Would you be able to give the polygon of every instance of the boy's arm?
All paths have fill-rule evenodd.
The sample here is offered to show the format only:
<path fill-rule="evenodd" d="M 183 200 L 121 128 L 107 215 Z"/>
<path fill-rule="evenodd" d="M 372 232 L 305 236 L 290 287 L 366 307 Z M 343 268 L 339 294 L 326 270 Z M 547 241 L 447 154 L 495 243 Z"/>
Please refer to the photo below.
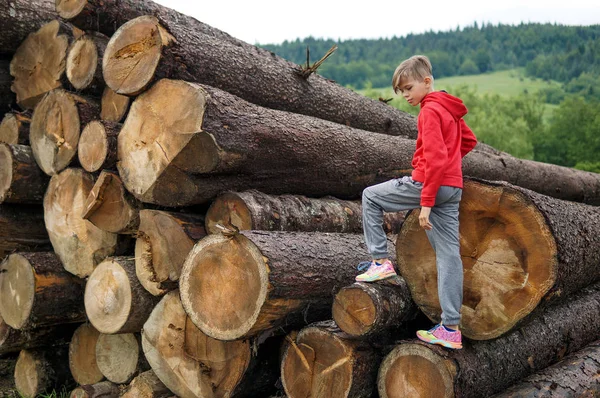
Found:
<path fill-rule="evenodd" d="M 460 119 L 460 125 L 462 134 L 461 141 L 461 157 L 465 156 L 475 147 L 477 143 L 477 139 L 472 131 L 463 119 Z"/>
<path fill-rule="evenodd" d="M 432 207 L 435 205 L 435 200 L 444 175 L 445 169 L 447 167 L 448 155 L 442 132 L 440 116 L 434 110 L 422 107 L 420 116 L 423 120 L 422 139 L 423 153 L 426 160 L 425 175 L 420 202 L 421 206 Z"/>

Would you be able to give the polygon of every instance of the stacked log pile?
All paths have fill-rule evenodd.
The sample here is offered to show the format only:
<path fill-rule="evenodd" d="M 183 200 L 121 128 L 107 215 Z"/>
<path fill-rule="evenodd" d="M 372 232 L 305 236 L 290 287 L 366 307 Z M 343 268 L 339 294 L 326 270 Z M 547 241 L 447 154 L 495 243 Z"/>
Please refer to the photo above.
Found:
<path fill-rule="evenodd" d="M 300 67 L 191 18 L 147 0 L 16 0 L 0 10 L 0 16 L 16 23 L 0 25 L 0 110 L 6 113 L 0 127 L 0 354 L 8 370 L 0 372 L 2 393 L 32 397 L 67 385 L 73 397 L 268 397 L 274 394 L 291 397 L 473 397 L 552 390 L 552 383 L 569 386 L 551 366 L 571 352 L 579 366 L 562 363 L 577 375 L 582 393 L 597 388 L 592 360 L 600 335 L 598 307 L 600 239 L 592 232 L 600 223 L 600 175 L 514 158 L 482 144 L 464 159 L 465 176 L 503 181 L 467 180 L 461 205 L 461 253 L 465 267 L 464 350 L 456 353 L 414 341 L 414 330 L 439 319 L 434 253 L 418 223 L 418 212 L 385 214 L 384 229 L 401 275 L 379 284 L 353 283 L 357 264 L 368 257 L 363 240 L 360 195 L 365 186 L 410 174 L 417 127 L 413 117 L 380 102 L 370 100 L 317 75 L 314 68 Z"/>

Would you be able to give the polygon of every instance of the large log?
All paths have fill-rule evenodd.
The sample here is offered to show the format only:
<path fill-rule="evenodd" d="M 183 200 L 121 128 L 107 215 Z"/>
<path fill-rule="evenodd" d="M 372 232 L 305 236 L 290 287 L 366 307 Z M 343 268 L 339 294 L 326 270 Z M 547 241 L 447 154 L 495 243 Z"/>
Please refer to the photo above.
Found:
<path fill-rule="evenodd" d="M 80 385 L 94 384 L 103 380 L 104 376 L 98 367 L 96 359 L 96 346 L 100 333 L 90 323 L 84 323 L 76 329 L 69 344 L 69 366 L 72 377 Z"/>
<path fill-rule="evenodd" d="M 78 156 L 79 162 L 84 169 L 89 172 L 97 172 L 101 170 L 116 169 L 117 157 L 117 138 L 122 126 L 118 123 L 96 120 L 89 123 L 84 127 L 79 140 L 78 147 Z"/>
<path fill-rule="evenodd" d="M 38 204 L 42 202 L 49 180 L 48 176 L 39 168 L 36 162 L 32 148 L 25 145 L 15 145 L 0 143 L 0 203 Z"/>
<path fill-rule="evenodd" d="M 192 323 L 183 308 L 179 296 L 179 292 L 175 290 L 166 294 L 155 308 L 142 330 L 142 343 L 144 352 L 155 373 L 162 382 L 179 397 L 187 398 L 204 397 L 255 397 L 268 396 L 268 392 L 273 392 L 278 373 L 280 339 L 269 339 L 261 344 L 254 340 L 222 341 L 210 338 Z"/>
<path fill-rule="evenodd" d="M 284 389 L 289 398 L 304 398 L 308 397 L 321 398 L 335 397 L 346 398 L 369 398 L 374 395 L 376 388 L 377 371 L 383 356 L 365 341 L 351 338 L 340 330 L 333 321 L 324 321 L 304 327 L 295 338 L 289 338 L 281 363 L 281 378 Z"/>
<path fill-rule="evenodd" d="M 29 145 L 29 128 L 31 121 L 31 112 L 7 112 L 4 116 L 0 125 L 0 142 L 16 145 L 16 144 Z M 2 83 L 0 83 L 0 90 L 2 90 Z"/>
<path fill-rule="evenodd" d="M 276 327 L 285 321 L 286 314 L 301 313 L 309 305 L 318 302 L 330 306 L 325 319 L 329 319 L 334 293 L 340 288 L 353 282 L 357 273 L 356 265 L 368 256 L 362 235 L 355 234 L 257 231 L 242 231 L 234 236 L 210 235 L 198 242 L 189 254 L 183 267 L 180 280 L 181 300 L 191 320 L 204 332 L 211 337 L 224 340 L 237 339 L 256 335 L 263 331 Z"/>
<path fill-rule="evenodd" d="M 362 233 L 362 209 L 360 201 L 349 201 L 338 199 L 334 197 L 326 197 L 318 199 L 297 195 L 285 195 L 275 196 L 266 194 L 256 190 L 250 190 L 243 192 L 226 192 L 218 196 L 211 205 L 206 215 L 206 228 L 209 233 L 216 233 L 220 232 L 218 224 L 229 227 L 234 226 L 240 230 L 263 230 L 319 232 Z M 384 213 L 384 230 L 388 233 L 397 233 L 400 229 L 406 212 Z"/>
<path fill-rule="evenodd" d="M 119 334 L 101 334 L 98 339 L 96 345 L 96 359 L 98 367 L 102 373 L 108 380 L 118 384 L 122 384 L 130 382 L 134 377 L 150 368 L 141 348 L 141 340 L 139 334 L 127 333 L 121 333 Z"/>
<path fill-rule="evenodd" d="M 43 215 L 43 208 L 32 206 L 2 204 L 0 207 L 0 260 L 10 253 L 16 251 L 21 252 L 48 251 L 53 250 L 44 224 Z"/>
<path fill-rule="evenodd" d="M 44 212 L 45 224 L 54 250 L 58 255 L 66 270 L 80 277 L 87 277 L 104 258 L 116 253 L 118 241 L 117 235 L 101 230 L 81 217 L 81 211 L 94 184 L 92 176 L 80 169 L 67 169 L 52 177 L 44 199 Z"/>
<path fill-rule="evenodd" d="M 124 398 L 167 398 L 172 396 L 173 394 L 160 380 L 152 370 L 150 370 L 140 374 L 132 380 L 128 387 L 126 392 L 120 397 Z"/>
<path fill-rule="evenodd" d="M 36 31 L 44 24 L 56 18 L 56 13 L 53 0 L 35 0 L 31 1 L 15 0 L 6 0 L 0 8 L 0 18 L 3 22 L 0 26 L 0 55 L 9 55 L 13 54 L 30 33 Z"/>
<path fill-rule="evenodd" d="M 12 78 L 10 74 L 10 60 L 0 56 L 0 114 L 3 112 L 8 112 L 12 107 L 15 102 L 15 97 L 10 88 L 12 83 Z"/>
<path fill-rule="evenodd" d="M 118 123 L 122 121 L 127 113 L 131 101 L 130 97 L 118 94 L 108 87 L 105 87 L 101 100 L 101 114 L 100 116 L 101 120 Z"/>
<path fill-rule="evenodd" d="M 73 41 L 69 48 L 66 58 L 66 75 L 69 81 L 77 91 L 85 90 L 85 92 L 98 96 L 101 95 L 105 87 L 102 71 L 102 60 L 109 38 L 101 33 L 90 31 Z"/>
<path fill-rule="evenodd" d="M 79 96 L 61 89 L 55 89 L 46 94 L 34 110 L 30 130 L 30 142 L 36 160 L 40 168 L 48 175 L 55 175 L 68 166 L 75 157 L 82 127 L 91 121 L 98 118 L 100 113 L 100 107 L 95 100 Z"/>
<path fill-rule="evenodd" d="M 383 361 L 379 371 L 378 382 L 379 394 L 381 398 L 410 397 L 453 397 L 460 398 L 489 397 L 504 390 L 526 376 L 560 361 L 564 356 L 583 348 L 600 337 L 600 285 L 592 285 L 555 306 L 548 307 L 529 322 L 518 329 L 496 339 L 481 341 L 465 341 L 462 350 L 448 350 L 442 347 L 416 341 L 404 342 L 394 348 Z"/>
<path fill-rule="evenodd" d="M 75 330 L 80 325 L 76 324 L 64 324 L 53 326 L 46 326 L 34 329 L 22 330 L 18 330 L 11 327 L 0 317 L 0 355 L 18 352 L 24 349 L 29 349 L 43 347 L 50 347 L 56 345 L 63 345 L 68 344 Z"/>
<path fill-rule="evenodd" d="M 82 300 L 84 289 L 84 281 L 66 272 L 57 256 L 51 252 L 39 252 L 37 253 L 14 253 L 6 258 L 1 265 L 2 272 L 0 276 L 0 313 L 5 322 L 10 326 L 16 329 L 28 329 L 84 321 L 85 315 Z"/>
<path fill-rule="evenodd" d="M 159 296 L 177 288 L 182 268 L 187 256 L 197 241 L 206 236 L 204 225 L 204 217 L 195 214 L 177 213 L 146 209 L 140 211 L 140 220 L 135 249 L 135 267 L 137 277 L 144 288 L 153 295 Z"/>
<path fill-rule="evenodd" d="M 121 390 L 118 385 L 109 381 L 105 381 L 97 383 L 79 386 L 72 391 L 69 398 L 116 398 L 120 396 Z"/>
<path fill-rule="evenodd" d="M 62 346 L 49 349 L 22 350 L 16 363 L 14 376 L 16 388 L 23 397 L 28 398 L 35 398 L 46 392 L 50 393 L 53 390 L 59 390 L 62 386 L 73 383 L 69 370 L 67 354 L 68 346 Z"/>
<path fill-rule="evenodd" d="M 600 373 L 600 342 L 596 341 L 584 348 L 564 358 L 559 362 L 524 379 L 503 392 L 493 396 L 493 398 L 558 398 L 593 397 L 592 392 L 600 393 L 600 381 L 598 377 Z"/>
<path fill-rule="evenodd" d="M 130 333 L 139 332 L 156 304 L 159 300 L 145 290 L 136 276 L 135 269 L 135 260 L 131 257 L 109 257 L 97 266 L 88 278 L 85 289 L 84 301 L 87 317 L 95 328 L 102 333 L 112 334 L 117 333 Z"/>
<path fill-rule="evenodd" d="M 475 339 L 491 339 L 508 331 L 544 301 L 566 296 L 600 279 L 600 235 L 592 231 L 600 226 L 600 208 L 552 198 L 502 182 L 466 181 L 459 212 L 461 256 L 464 268 L 464 292 L 461 327 L 464 336 Z M 414 300 L 424 313 L 432 320 L 439 321 L 441 310 L 438 302 L 435 253 L 418 221 L 418 210 L 407 217 L 398 236 L 397 249 L 398 267 L 409 286 Z"/>

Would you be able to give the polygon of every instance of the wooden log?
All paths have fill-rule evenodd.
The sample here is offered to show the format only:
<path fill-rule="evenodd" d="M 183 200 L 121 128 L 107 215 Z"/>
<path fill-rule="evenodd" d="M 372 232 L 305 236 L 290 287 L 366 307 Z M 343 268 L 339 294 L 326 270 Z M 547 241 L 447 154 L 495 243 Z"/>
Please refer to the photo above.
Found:
<path fill-rule="evenodd" d="M 45 224 L 55 252 L 58 254 L 65 269 L 73 274 L 83 278 L 89 276 L 95 267 L 105 258 L 117 252 L 118 244 L 117 235 L 101 230 L 81 217 L 81 211 L 94 184 L 92 176 L 81 169 L 74 169 L 70 168 L 52 177 L 44 199 Z"/>
<path fill-rule="evenodd" d="M 283 386 L 287 396 L 291 398 L 318 397 L 363 397 L 368 398 L 374 395 L 376 388 L 377 370 L 382 358 L 380 354 L 366 342 L 351 338 L 340 330 L 332 320 L 309 325 L 301 330 L 294 339 L 290 338 L 283 355 L 281 366 L 281 377 Z"/>
<path fill-rule="evenodd" d="M 109 40 L 107 36 L 95 31 L 88 31 L 72 43 L 68 50 L 66 58 L 66 75 L 69 81 L 76 90 L 82 90 L 95 96 L 100 96 L 103 92 L 105 85 L 102 73 L 102 59 Z"/>
<path fill-rule="evenodd" d="M 70 393 L 70 398 L 116 398 L 120 396 L 121 390 L 118 385 L 109 381 L 104 381 L 95 384 L 89 385 L 83 385 L 76 388 Z"/>
<path fill-rule="evenodd" d="M 159 300 L 145 290 L 137 278 L 135 272 L 135 259 L 130 257 L 109 257 L 96 267 L 89 277 L 86 285 L 84 298 L 86 314 L 93 326 L 100 332 L 109 334 L 118 333 L 130 333 L 139 332 L 156 304 Z"/>
<path fill-rule="evenodd" d="M 589 392 L 600 392 L 600 382 L 598 378 L 600 371 L 600 342 L 596 341 L 584 348 L 567 356 L 557 363 L 539 371 L 526 378 L 502 392 L 492 398 L 549 398 L 594 397 Z"/>
<path fill-rule="evenodd" d="M 600 236 L 592 231 L 600 224 L 600 211 L 598 207 L 555 199 L 505 183 L 478 181 L 466 181 L 460 208 L 460 248 L 464 271 L 464 291 L 461 326 L 464 335 L 473 339 L 491 339 L 508 331 L 543 302 L 566 296 L 600 279 Z M 407 217 L 398 236 L 396 245 L 399 269 L 409 286 L 413 298 L 422 311 L 432 320 L 439 321 L 441 310 L 438 302 L 435 253 L 418 221 L 418 210 Z"/>
<path fill-rule="evenodd" d="M 16 251 L 20 252 L 51 251 L 52 247 L 46 230 L 44 225 L 43 214 L 43 209 L 38 206 L 15 205 L 3 204 L 0 207 L 0 258 L 3 259 L 6 255 Z"/>
<path fill-rule="evenodd" d="M 140 224 L 135 247 L 135 265 L 137 277 L 144 288 L 153 295 L 159 296 L 177 288 L 182 268 L 187 256 L 197 241 L 206 236 L 203 217 L 199 215 L 182 213 L 177 213 L 146 209 L 140 211 Z"/>
<path fill-rule="evenodd" d="M 416 396 L 431 397 L 488 397 L 507 388 L 528 375 L 545 368 L 559 361 L 566 355 L 583 348 L 600 337 L 600 285 L 596 284 L 583 289 L 579 292 L 554 306 L 547 307 L 528 323 L 496 339 L 483 341 L 463 341 L 463 350 L 448 350 L 441 347 L 415 341 L 404 342 L 395 347 L 382 362 L 379 372 L 378 381 L 379 396 L 383 398 Z"/>
<path fill-rule="evenodd" d="M 69 371 L 67 355 L 68 346 L 61 346 L 46 350 L 42 349 L 34 350 L 24 350 L 20 353 L 15 367 L 15 371 L 14 375 L 16 388 L 23 397 L 28 398 L 34 398 L 45 392 L 50 392 L 54 389 L 60 390 L 60 387 L 73 382 Z"/>
<path fill-rule="evenodd" d="M 0 203 L 38 204 L 42 202 L 46 190 L 49 182 L 48 176 L 40 170 L 35 160 L 34 153 L 31 147 L 23 145 L 15 145 L 0 143 Z"/>
<path fill-rule="evenodd" d="M 16 100 L 21 109 L 33 109 L 47 92 L 61 87 L 68 82 L 65 75 L 66 54 L 71 41 L 82 34 L 78 29 L 57 20 L 53 20 L 45 24 L 38 30 L 29 34 L 27 38 L 20 44 L 11 61 L 10 71 L 14 79 L 11 89 L 16 95 Z"/>
<path fill-rule="evenodd" d="M 340 288 L 353 282 L 357 273 L 356 265 L 368 256 L 362 235 L 355 234 L 278 232 L 268 231 L 242 231 L 234 236 L 210 235 L 198 242 L 189 254 L 183 267 L 180 279 L 181 298 L 184 308 L 195 325 L 212 338 L 230 340 L 249 337 L 282 324 L 287 314 L 301 312 L 308 304 L 320 301 L 329 306 L 329 320 L 334 293 Z"/>
<path fill-rule="evenodd" d="M 20 397 L 19 393 L 16 389 L 14 377 L 14 371 L 17 360 L 17 358 L 13 356 L 5 356 L 2 358 L 0 358 L 0 392 L 3 397 L 12 398 L 16 398 Z"/>
<path fill-rule="evenodd" d="M 0 317 L 0 355 L 4 355 L 10 353 L 17 353 L 24 349 L 30 349 L 44 347 L 50 347 L 56 345 L 63 345 L 68 344 L 75 330 L 80 325 L 76 324 L 64 324 L 53 326 L 46 326 L 34 329 L 22 330 L 18 330 L 11 327 Z"/>
<path fill-rule="evenodd" d="M 206 215 L 206 228 L 209 233 L 217 233 L 221 230 L 215 225 L 234 226 L 240 230 L 265 230 L 319 232 L 362 233 L 362 209 L 360 201 L 350 201 L 338 199 L 334 197 L 326 197 L 317 199 L 299 195 L 285 195 L 275 196 L 266 194 L 256 190 L 250 190 L 243 192 L 226 192 L 218 196 L 211 205 Z M 388 233 L 397 233 L 400 229 L 406 212 L 384 213 L 384 230 Z"/>
<path fill-rule="evenodd" d="M 29 129 L 32 113 L 27 111 L 25 112 L 7 112 L 0 123 L 0 142 L 16 145 L 16 144 L 25 145 L 29 145 Z M 0 84 L 0 90 L 2 90 L 1 83 Z"/>
<path fill-rule="evenodd" d="M 82 218 L 90 222 L 102 230 L 113 233 L 126 234 L 133 234 L 137 233 L 140 221 L 140 213 L 141 204 L 130 194 L 126 191 L 118 174 L 103 170 L 100 174 L 89 194 L 84 205 L 82 213 Z"/>
<path fill-rule="evenodd" d="M 84 323 L 75 331 L 69 344 L 69 366 L 72 377 L 79 385 L 83 385 L 94 384 L 102 381 L 104 376 L 98 367 L 96 359 L 96 347 L 100 334 L 90 323 Z"/>
<path fill-rule="evenodd" d="M 12 108 L 15 103 L 15 97 L 10 88 L 12 83 L 12 78 L 10 74 L 10 60 L 0 55 L 0 112 L 7 112 Z"/>
<path fill-rule="evenodd" d="M 267 396 L 268 392 L 273 392 L 278 373 L 280 339 L 269 339 L 261 344 L 251 340 L 223 341 L 210 338 L 192 323 L 183 308 L 179 296 L 179 292 L 175 290 L 166 294 L 155 308 L 144 326 L 142 333 L 142 344 L 145 355 L 159 379 L 179 397 L 254 397 Z"/>
<path fill-rule="evenodd" d="M 8 256 L 1 264 L 0 285 L 0 314 L 7 324 L 16 329 L 27 329 L 85 321 L 85 314 L 82 301 L 84 289 L 84 282 L 65 271 L 57 256 L 51 252 L 39 252 L 37 253 L 15 253 Z"/>
<path fill-rule="evenodd" d="M 78 147 L 78 154 L 79 162 L 84 169 L 89 172 L 96 172 L 102 170 L 111 170 L 116 169 L 117 157 L 117 139 L 122 126 L 118 123 L 95 120 L 87 124 L 84 128 L 80 137 Z"/>
<path fill-rule="evenodd" d="M 131 101 L 130 97 L 123 95 L 117 93 L 109 87 L 105 87 L 101 100 L 101 114 L 100 116 L 102 120 L 117 123 L 123 121 L 128 110 Z"/>
<path fill-rule="evenodd" d="M 61 89 L 51 91 L 43 97 L 39 104 L 34 110 L 30 130 L 30 142 L 36 160 L 40 168 L 48 175 L 55 175 L 68 166 L 75 157 L 82 127 L 91 121 L 98 118 L 100 111 L 99 106 L 94 100 L 76 95 Z"/>
<path fill-rule="evenodd" d="M 396 277 L 392 283 L 366 283 L 358 282 L 340 289 L 335 296 L 332 308 L 333 319 L 341 330 L 351 336 L 367 339 L 376 339 L 383 340 L 385 336 L 395 332 L 406 322 L 416 318 L 418 308 L 412 299 L 407 285 L 402 277 Z"/>
<path fill-rule="evenodd" d="M 134 377 L 141 373 L 150 369 L 142 351 L 140 337 L 132 333 L 122 333 L 118 334 L 101 334 L 98 339 L 96 345 L 96 358 L 98 367 L 104 376 L 110 381 L 117 384 L 129 383 Z"/>
<path fill-rule="evenodd" d="M 127 391 L 121 396 L 124 398 L 167 398 L 172 396 L 173 394 L 160 380 L 156 375 L 154 371 L 149 370 L 135 377 L 129 385 Z"/>
<path fill-rule="evenodd" d="M 5 55 L 12 55 L 31 32 L 37 31 L 42 25 L 57 17 L 53 0 L 40 0 L 26 1 L 10 0 L 0 7 L 0 20 L 4 21 L 0 27 L 0 54 Z"/>

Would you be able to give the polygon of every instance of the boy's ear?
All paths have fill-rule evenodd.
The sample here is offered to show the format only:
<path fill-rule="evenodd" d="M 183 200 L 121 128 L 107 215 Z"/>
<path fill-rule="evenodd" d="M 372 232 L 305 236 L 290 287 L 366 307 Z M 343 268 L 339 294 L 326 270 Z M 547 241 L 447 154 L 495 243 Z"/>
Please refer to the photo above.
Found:
<path fill-rule="evenodd" d="M 424 83 L 428 85 L 430 85 L 432 82 L 432 78 L 430 76 L 426 76 L 424 79 Z"/>

